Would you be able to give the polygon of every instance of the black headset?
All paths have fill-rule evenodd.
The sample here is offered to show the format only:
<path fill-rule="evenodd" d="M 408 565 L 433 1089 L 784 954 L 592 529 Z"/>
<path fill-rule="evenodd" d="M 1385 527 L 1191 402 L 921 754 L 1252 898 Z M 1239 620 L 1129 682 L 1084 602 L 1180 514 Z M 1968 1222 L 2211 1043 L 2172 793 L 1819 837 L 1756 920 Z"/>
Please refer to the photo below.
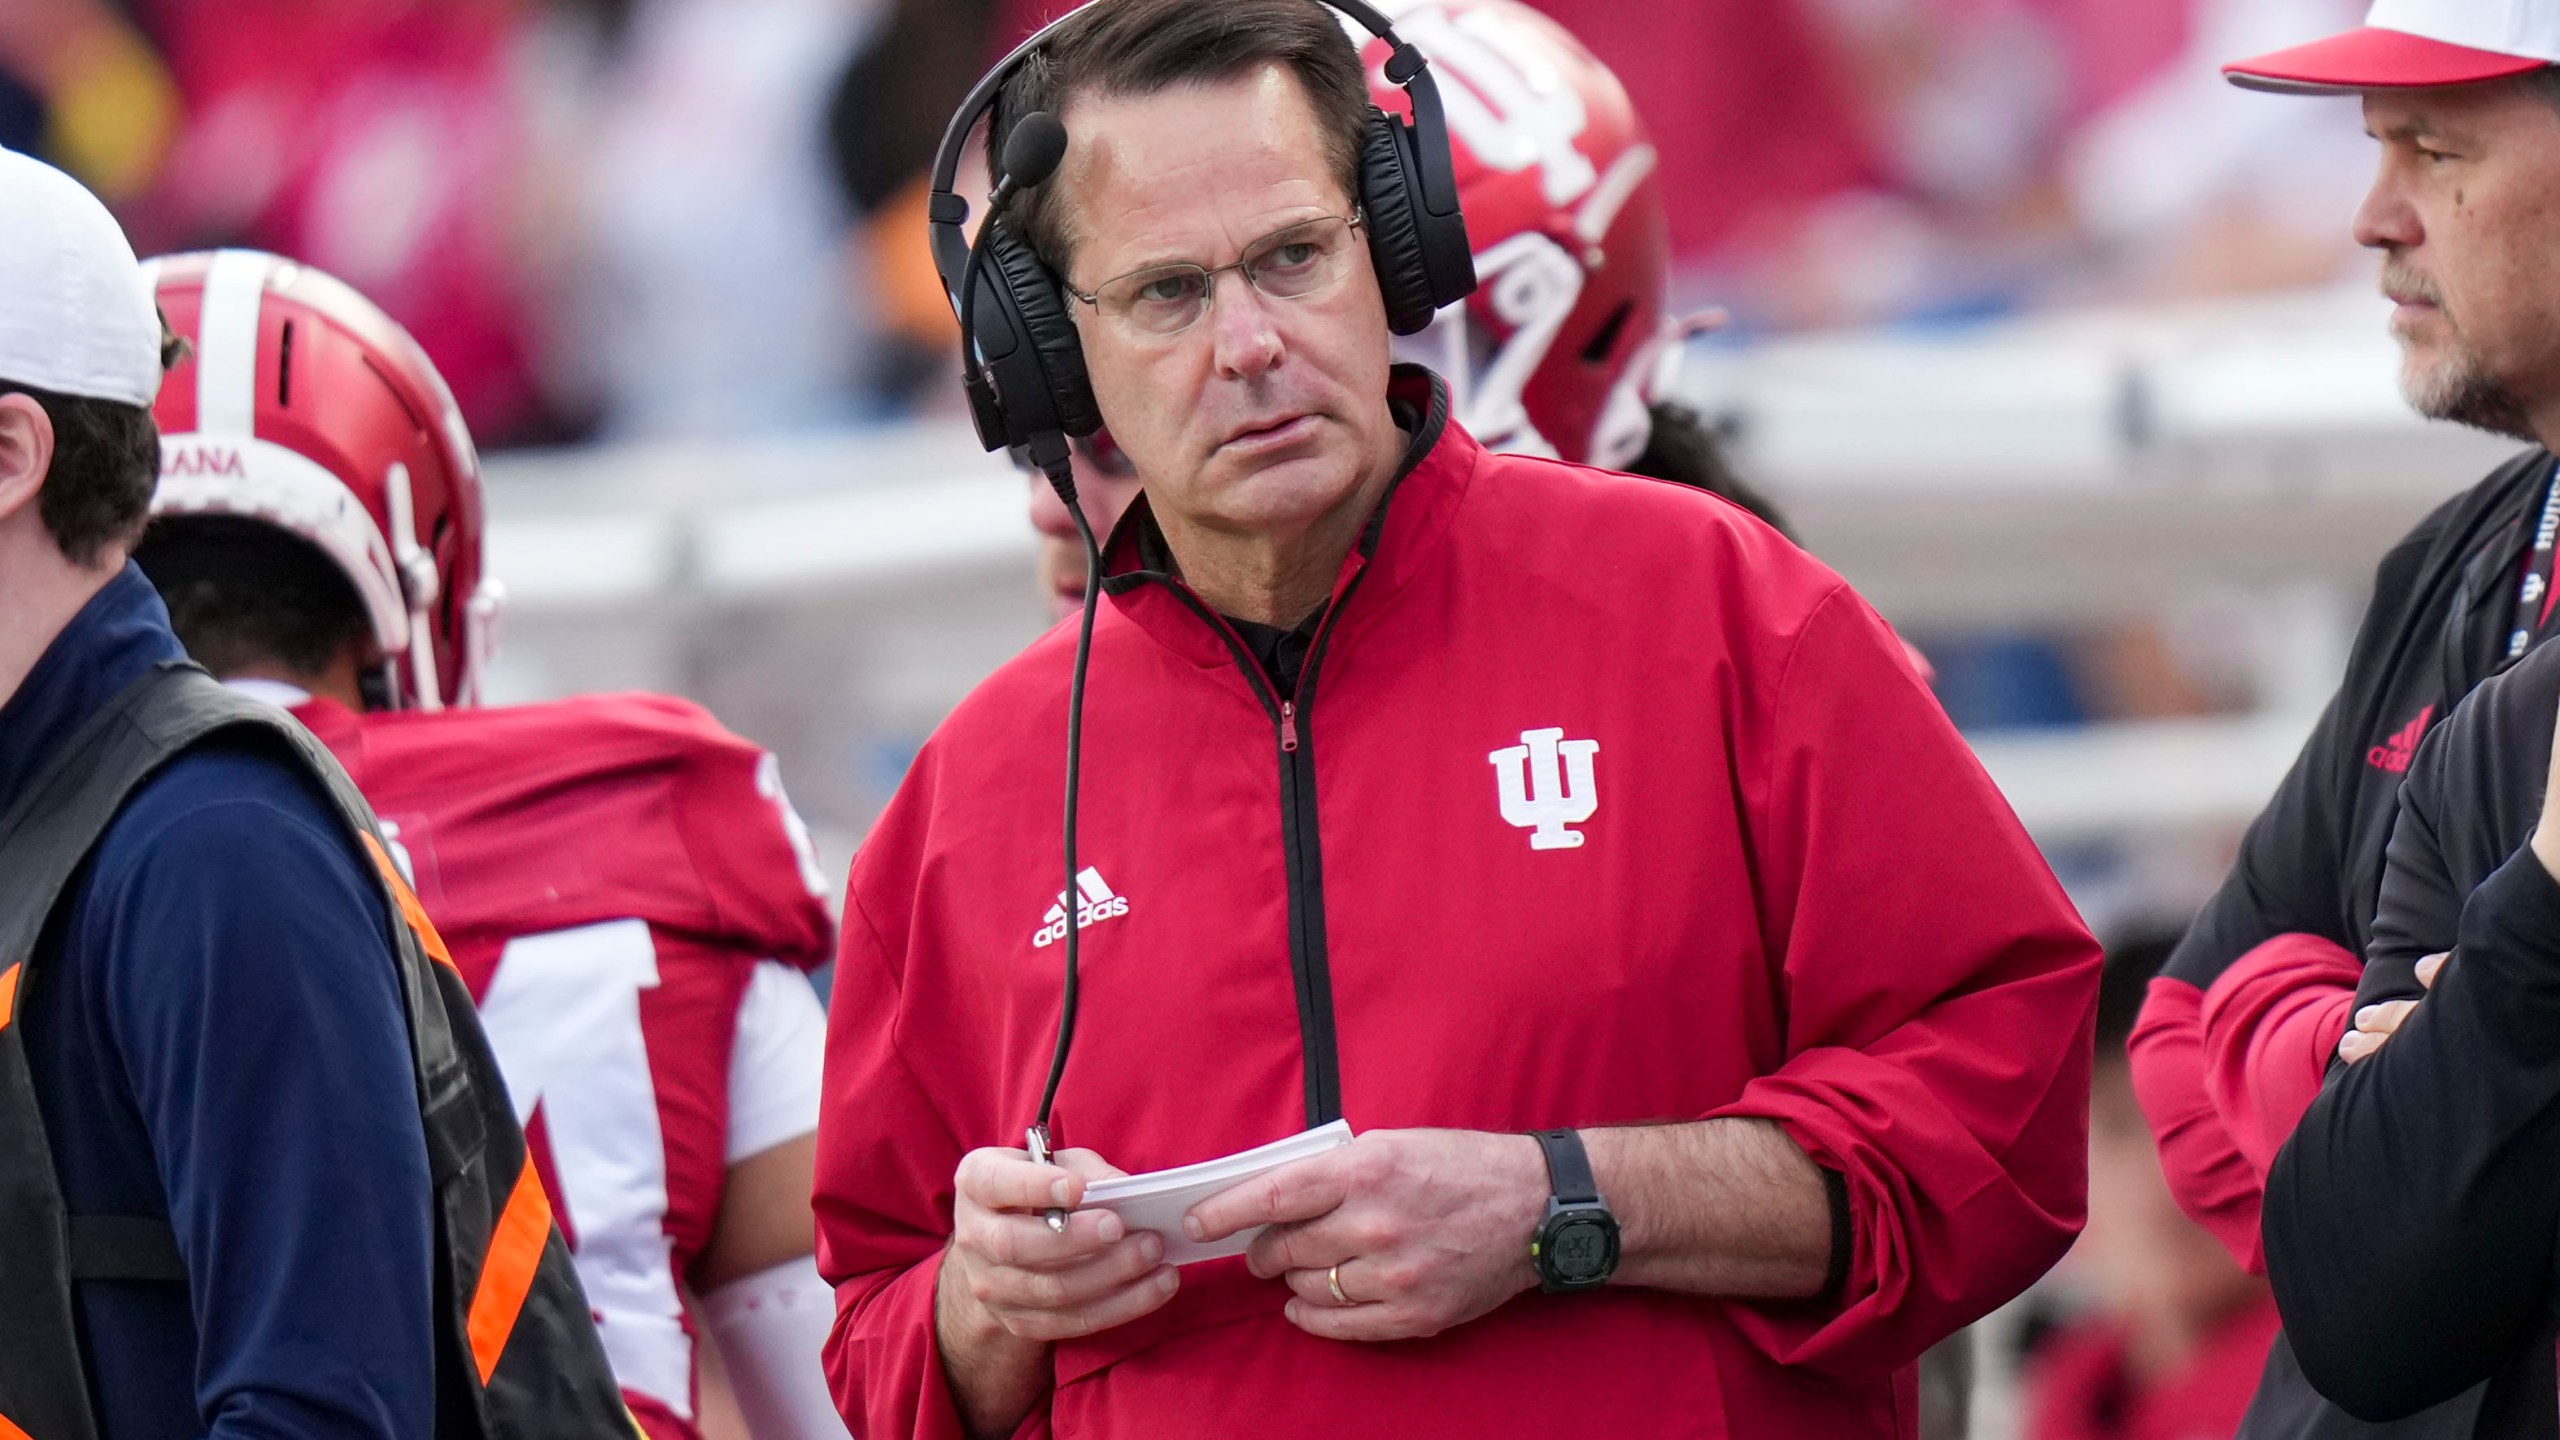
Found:
<path fill-rule="evenodd" d="M 1001 149 L 1000 174 L 975 248 L 964 230 L 971 208 L 952 188 L 968 137 L 1022 61 L 1088 5 L 1041 29 L 977 83 L 951 121 L 934 162 L 928 216 L 935 263 L 961 326 L 964 383 L 979 437 L 988 451 L 1021 447 L 1063 500 L 1087 549 L 1088 580 L 1070 686 L 1064 829 L 1064 982 L 1057 1040 L 1036 1115 L 1026 1135 L 1031 1158 L 1047 1163 L 1052 1108 L 1072 1048 L 1079 993 L 1078 819 L 1084 698 L 1104 557 L 1076 495 L 1067 439 L 1093 434 L 1102 423 L 1063 286 L 1028 244 L 1005 224 L 1001 211 L 1012 195 L 1047 182 L 1063 158 L 1068 136 L 1057 118 L 1041 111 L 1019 117 Z M 1390 328 L 1408 336 L 1429 326 L 1438 310 L 1471 295 L 1477 284 L 1441 99 L 1421 53 L 1395 35 L 1386 18 L 1361 0 L 1322 0 L 1391 45 L 1385 73 L 1410 96 L 1413 119 L 1393 118 L 1373 106 L 1359 170 L 1359 197 Z M 1048 1223 L 1062 1228 L 1063 1213 L 1051 1210 Z"/>
<path fill-rule="evenodd" d="M 1050 116 L 1022 116 L 1003 149 L 1001 174 L 974 251 L 964 229 L 971 207 L 953 188 L 968 138 L 1023 60 L 1089 5 L 1043 27 L 977 83 L 951 121 L 935 159 L 928 213 L 934 262 L 963 330 L 964 381 L 979 438 L 988 450 L 1025 446 L 1046 469 L 1048 453 L 1064 459 L 1065 437 L 1090 435 L 1102 424 L 1065 294 L 1058 279 L 998 212 L 1011 194 L 1045 183 L 1063 155 L 1065 134 Z M 1472 294 L 1477 284 L 1443 107 L 1427 62 L 1418 50 L 1398 37 L 1386 17 L 1361 0 L 1323 0 L 1393 48 L 1384 73 L 1410 95 L 1412 118 L 1391 117 L 1373 106 L 1358 176 L 1358 196 L 1391 330 L 1403 336 L 1425 329 L 1439 310 Z"/>

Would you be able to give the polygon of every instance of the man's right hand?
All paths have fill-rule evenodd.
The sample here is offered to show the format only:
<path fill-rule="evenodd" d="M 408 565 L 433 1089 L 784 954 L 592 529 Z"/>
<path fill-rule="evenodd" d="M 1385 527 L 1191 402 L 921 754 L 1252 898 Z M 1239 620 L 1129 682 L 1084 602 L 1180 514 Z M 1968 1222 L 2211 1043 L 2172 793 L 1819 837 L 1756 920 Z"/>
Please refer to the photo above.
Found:
<path fill-rule="evenodd" d="M 1050 1165 L 1037 1165 L 1020 1149 L 983 1148 L 965 1155 L 956 1173 L 954 1236 L 941 1269 L 936 1300 L 937 1334 L 951 1391 L 972 1434 L 984 1437 L 1009 1435 L 1038 1403 L 1048 1384 L 1050 1343 L 1109 1329 L 1148 1314 L 1169 1301 L 1178 1288 L 1178 1270 L 1163 1263 L 1163 1239 L 1151 1232 L 1129 1233 L 1118 1215 L 1106 1210 L 1078 1210 L 1087 1182 L 1123 1174 L 1090 1150 L 1061 1150 Z M 1068 1210 L 1063 1233 L 1051 1230 L 1042 1213 L 1052 1207 Z"/>

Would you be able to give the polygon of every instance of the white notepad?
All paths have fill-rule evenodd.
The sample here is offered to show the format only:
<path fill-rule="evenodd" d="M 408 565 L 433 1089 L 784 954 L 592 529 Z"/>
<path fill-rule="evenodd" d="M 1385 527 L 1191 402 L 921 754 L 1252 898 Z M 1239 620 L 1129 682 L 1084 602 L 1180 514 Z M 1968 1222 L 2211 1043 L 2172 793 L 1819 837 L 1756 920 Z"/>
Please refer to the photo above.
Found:
<path fill-rule="evenodd" d="M 1212 1195 L 1281 1166 L 1318 1155 L 1351 1142 L 1353 1133 L 1346 1120 L 1339 1120 L 1257 1148 L 1172 1169 L 1092 1182 L 1085 1191 L 1084 1208 L 1104 1208 L 1119 1214 L 1130 1230 L 1153 1230 L 1163 1238 L 1168 1262 L 1178 1265 L 1243 1253 L 1262 1227 L 1254 1227 L 1212 1243 L 1194 1243 L 1183 1234 L 1180 1220 L 1191 1207 Z"/>

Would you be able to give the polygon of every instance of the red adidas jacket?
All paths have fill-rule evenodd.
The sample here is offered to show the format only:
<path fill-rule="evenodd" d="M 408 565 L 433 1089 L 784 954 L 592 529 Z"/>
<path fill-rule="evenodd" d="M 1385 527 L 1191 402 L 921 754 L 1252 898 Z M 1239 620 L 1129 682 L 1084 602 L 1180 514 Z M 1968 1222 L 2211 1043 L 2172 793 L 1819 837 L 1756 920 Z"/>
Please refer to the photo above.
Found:
<path fill-rule="evenodd" d="M 1135 1173 L 1243 1149 L 1339 1111 L 1358 1129 L 1445 1125 L 1498 1131 L 1737 1115 L 1772 1118 L 1849 1183 L 1856 1245 L 1845 1295 L 1833 1305 L 1725 1303 L 1630 1288 L 1556 1299 L 1533 1293 L 1435 1339 L 1369 1347 L 1317 1340 L 1285 1323 L 1285 1291 L 1230 1260 L 1187 1268 L 1179 1295 L 1155 1316 L 1056 1349 L 1056 1389 L 1025 1435 L 1912 1435 L 1921 1349 L 2018 1292 L 2061 1254 L 2081 1219 L 2096 948 L 2015 820 L 1879 620 L 1841 580 L 1730 504 L 1681 487 L 1486 450 L 1446 421 L 1445 392 L 1404 371 L 1398 385 L 1423 418 L 1410 468 L 1345 566 L 1295 696 L 1273 697 L 1228 630 L 1178 581 L 1138 572 L 1143 509 L 1120 529 L 1095 640 L 1084 752 L 1081 893 L 1063 897 L 1058 827 L 1072 625 L 1054 631 L 971 695 L 925 748 L 855 864 L 835 994 L 817 1184 L 821 1268 L 839 1287 L 828 1365 L 849 1424 L 868 1440 L 960 1434 L 933 1338 L 933 1295 L 959 1158 L 971 1147 L 1020 1143 L 1047 1068 L 1061 988 L 1057 923 L 1071 905 L 1085 920 L 1080 1027 L 1058 1106 L 1059 1136 Z"/>

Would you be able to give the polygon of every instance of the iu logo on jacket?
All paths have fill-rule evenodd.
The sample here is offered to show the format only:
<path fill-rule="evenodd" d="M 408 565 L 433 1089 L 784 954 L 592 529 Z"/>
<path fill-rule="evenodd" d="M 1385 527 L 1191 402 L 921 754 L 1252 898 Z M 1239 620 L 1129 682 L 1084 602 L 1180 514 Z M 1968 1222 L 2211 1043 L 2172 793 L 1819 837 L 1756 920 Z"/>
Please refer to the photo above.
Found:
<path fill-rule="evenodd" d="M 1595 773 L 1596 739 L 1565 740 L 1561 727 L 1522 731 L 1520 745 L 1493 751 L 1488 758 L 1496 773 L 1501 814 L 1508 824 L 1533 831 L 1529 837 L 1532 850 L 1578 848 L 1584 844 L 1584 835 L 1567 827 L 1589 821 L 1598 806 Z"/>

